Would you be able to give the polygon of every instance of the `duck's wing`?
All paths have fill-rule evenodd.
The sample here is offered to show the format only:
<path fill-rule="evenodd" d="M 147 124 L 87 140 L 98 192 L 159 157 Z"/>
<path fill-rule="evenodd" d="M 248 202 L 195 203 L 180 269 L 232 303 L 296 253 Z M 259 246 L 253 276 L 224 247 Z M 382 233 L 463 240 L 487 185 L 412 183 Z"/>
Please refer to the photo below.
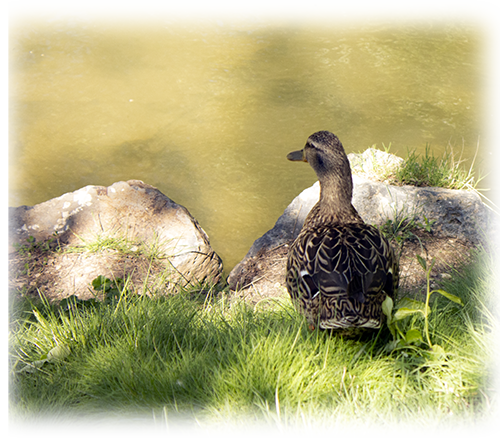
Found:
<path fill-rule="evenodd" d="M 361 303 L 365 302 L 369 295 L 377 293 L 383 289 L 389 296 L 394 296 L 394 280 L 392 276 L 393 254 L 391 247 L 378 230 L 370 226 L 354 224 L 319 230 L 304 241 L 304 269 L 300 272 L 303 282 L 307 284 L 312 298 L 320 292 L 323 297 L 346 295 Z"/>

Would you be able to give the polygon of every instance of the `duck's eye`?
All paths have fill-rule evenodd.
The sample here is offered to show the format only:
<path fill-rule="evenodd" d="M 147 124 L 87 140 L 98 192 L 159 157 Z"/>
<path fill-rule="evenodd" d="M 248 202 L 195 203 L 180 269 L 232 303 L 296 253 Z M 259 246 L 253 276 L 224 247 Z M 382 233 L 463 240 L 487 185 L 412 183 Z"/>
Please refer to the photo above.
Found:
<path fill-rule="evenodd" d="M 324 162 L 321 156 L 322 155 L 316 154 L 315 153 L 316 162 L 319 167 L 324 167 Z"/>

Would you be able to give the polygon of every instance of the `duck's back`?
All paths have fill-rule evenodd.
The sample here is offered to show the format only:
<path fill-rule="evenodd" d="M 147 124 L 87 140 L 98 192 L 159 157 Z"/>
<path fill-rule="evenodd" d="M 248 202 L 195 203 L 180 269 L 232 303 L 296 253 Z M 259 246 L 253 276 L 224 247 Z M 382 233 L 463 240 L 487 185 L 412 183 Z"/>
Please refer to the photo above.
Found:
<path fill-rule="evenodd" d="M 389 243 L 376 228 L 361 222 L 354 223 L 321 225 L 317 227 L 303 229 L 289 251 L 287 270 L 287 288 L 295 304 L 307 317 L 309 324 L 325 329 L 372 328 L 380 327 L 383 318 L 382 311 L 382 303 L 387 296 L 393 297 L 398 284 L 397 261 L 392 248 Z"/>

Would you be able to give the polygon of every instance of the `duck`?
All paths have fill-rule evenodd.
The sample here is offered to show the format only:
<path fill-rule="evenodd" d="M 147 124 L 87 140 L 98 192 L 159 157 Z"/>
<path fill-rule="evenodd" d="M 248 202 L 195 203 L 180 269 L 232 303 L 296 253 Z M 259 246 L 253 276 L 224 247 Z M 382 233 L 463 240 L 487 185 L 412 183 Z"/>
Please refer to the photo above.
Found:
<path fill-rule="evenodd" d="M 310 135 L 303 149 L 289 153 L 286 158 L 291 161 L 301 161 L 309 163 L 317 175 L 320 186 L 320 198 L 308 214 L 298 236 L 289 247 L 286 272 L 286 287 L 296 309 L 305 316 L 310 329 L 331 330 L 347 334 L 364 333 L 381 327 L 385 319 L 381 304 L 389 297 L 394 301 L 399 281 L 399 263 L 392 245 L 377 228 L 365 223 L 352 204 L 353 184 L 350 164 L 342 144 L 336 135 L 328 131 L 320 131 Z"/>

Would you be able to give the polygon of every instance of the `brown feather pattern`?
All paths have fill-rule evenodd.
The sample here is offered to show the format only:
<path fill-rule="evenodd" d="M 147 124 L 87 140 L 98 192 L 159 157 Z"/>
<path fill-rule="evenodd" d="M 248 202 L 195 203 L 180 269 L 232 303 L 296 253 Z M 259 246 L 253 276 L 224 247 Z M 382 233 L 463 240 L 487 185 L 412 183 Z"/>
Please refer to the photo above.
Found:
<path fill-rule="evenodd" d="M 329 132 L 322 131 L 310 137 L 303 153 L 319 176 L 321 188 L 320 200 L 309 214 L 299 235 L 289 250 L 286 278 L 287 288 L 294 304 L 306 317 L 310 325 L 324 329 L 379 328 L 383 320 L 382 303 L 387 296 L 394 298 L 399 279 L 398 262 L 392 247 L 378 229 L 364 223 L 351 204 L 352 182 L 349 163 L 339 139 Z M 322 167 L 319 171 L 314 167 L 319 162 Z M 338 190 L 344 190 L 348 195 L 338 194 Z M 328 193 L 334 189 L 336 193 Z M 329 155 L 335 155 L 333 160 Z"/>

